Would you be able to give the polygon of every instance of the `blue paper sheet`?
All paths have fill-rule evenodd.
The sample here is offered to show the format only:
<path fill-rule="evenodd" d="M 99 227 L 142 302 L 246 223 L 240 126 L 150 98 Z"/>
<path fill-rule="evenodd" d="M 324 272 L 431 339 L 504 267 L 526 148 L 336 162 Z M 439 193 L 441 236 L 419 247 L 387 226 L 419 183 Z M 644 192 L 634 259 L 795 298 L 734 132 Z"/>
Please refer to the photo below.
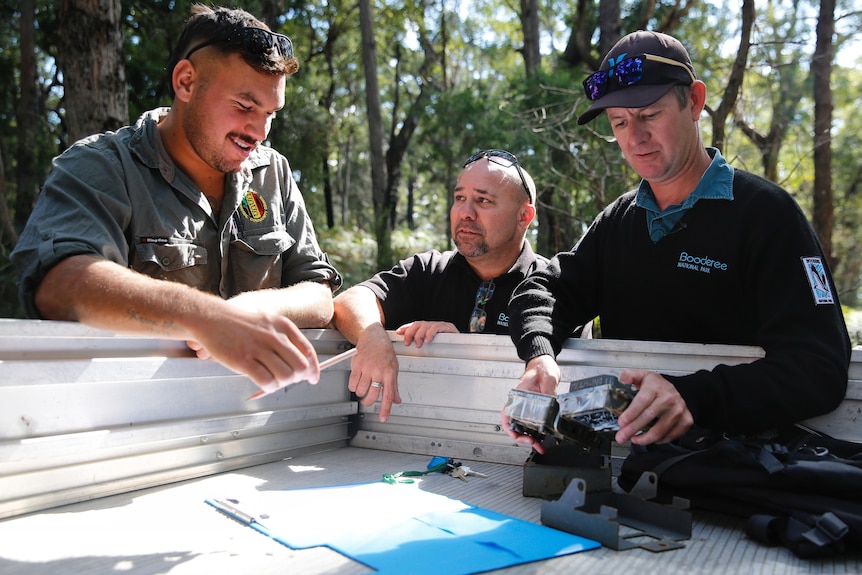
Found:
<path fill-rule="evenodd" d="M 224 507 L 225 500 L 208 500 L 209 503 L 293 549 L 327 546 L 386 575 L 409 573 L 413 575 L 466 575 L 574 553 L 599 547 L 597 542 L 491 511 L 419 489 L 418 485 L 378 482 L 343 486 L 253 493 L 228 499 L 228 507 L 240 512 L 239 516 Z"/>

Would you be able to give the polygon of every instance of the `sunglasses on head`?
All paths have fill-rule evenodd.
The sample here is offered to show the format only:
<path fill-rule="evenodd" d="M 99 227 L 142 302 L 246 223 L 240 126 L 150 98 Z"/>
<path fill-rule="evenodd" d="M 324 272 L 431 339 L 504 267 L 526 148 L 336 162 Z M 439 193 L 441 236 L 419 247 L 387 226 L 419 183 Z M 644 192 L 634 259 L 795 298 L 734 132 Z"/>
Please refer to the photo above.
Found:
<path fill-rule="evenodd" d="M 244 50 L 249 53 L 258 56 L 268 55 L 274 46 L 281 56 L 288 59 L 293 57 L 293 50 L 291 41 L 287 36 L 256 27 L 239 27 L 224 36 L 208 40 L 189 50 L 186 54 L 184 59 L 188 59 L 193 53 L 205 47 L 221 42 L 232 43 L 241 43 Z"/>
<path fill-rule="evenodd" d="M 656 74 L 650 83 L 655 84 L 670 82 L 680 82 L 684 80 L 679 74 L 672 74 L 663 66 L 672 66 L 684 69 L 692 83 L 697 79 L 689 67 L 681 62 L 660 56 L 648 54 L 643 54 L 623 59 L 614 63 L 612 59 L 610 69 L 596 72 L 590 75 L 583 81 L 583 85 L 587 99 L 591 101 L 596 101 L 608 92 L 608 86 L 611 78 L 615 78 L 619 87 L 626 87 L 638 83 L 643 79 L 647 62 L 654 62 L 659 65 L 649 72 Z"/>
<path fill-rule="evenodd" d="M 495 149 L 483 150 L 476 153 L 469 157 L 464 164 L 465 169 L 469 165 L 483 158 L 487 158 L 489 161 L 505 167 L 515 166 L 524 189 L 531 203 L 533 202 L 532 195 L 516 156 L 508 151 Z"/>
<path fill-rule="evenodd" d="M 493 281 L 482 282 L 476 293 L 476 302 L 469 321 L 469 327 L 470 333 L 480 333 L 484 331 L 487 318 L 487 314 L 484 308 L 485 304 L 490 300 L 493 295 L 495 289 L 495 285 Z"/>

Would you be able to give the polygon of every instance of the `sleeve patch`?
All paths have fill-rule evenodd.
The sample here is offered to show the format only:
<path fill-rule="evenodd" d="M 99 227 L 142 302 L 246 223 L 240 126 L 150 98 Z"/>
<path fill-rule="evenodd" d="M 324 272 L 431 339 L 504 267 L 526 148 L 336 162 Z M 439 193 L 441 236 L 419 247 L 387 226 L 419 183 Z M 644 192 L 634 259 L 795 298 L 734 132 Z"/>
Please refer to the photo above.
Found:
<path fill-rule="evenodd" d="M 835 303 L 831 287 L 827 275 L 825 267 L 820 257 L 804 257 L 802 261 L 812 292 L 816 305 Z"/>

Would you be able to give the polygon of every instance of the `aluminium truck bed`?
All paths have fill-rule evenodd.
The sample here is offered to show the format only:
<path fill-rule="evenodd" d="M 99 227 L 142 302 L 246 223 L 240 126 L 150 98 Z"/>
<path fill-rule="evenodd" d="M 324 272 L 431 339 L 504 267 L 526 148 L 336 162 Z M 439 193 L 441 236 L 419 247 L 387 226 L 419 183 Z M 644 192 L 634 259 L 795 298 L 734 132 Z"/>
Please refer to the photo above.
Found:
<path fill-rule="evenodd" d="M 383 473 L 423 468 L 432 455 L 454 457 L 489 476 L 462 482 L 438 473 L 421 478 L 419 488 L 537 523 L 542 500 L 522 495 L 523 465 L 530 451 L 513 444 L 499 428 L 499 409 L 523 369 L 507 337 L 440 334 L 433 344 L 418 350 L 398 344 L 402 404 L 395 407 L 389 423 L 378 423 L 375 409 L 364 410 L 346 392 L 348 363 L 328 370 L 318 385 L 300 384 L 256 402 L 245 401 L 255 386 L 212 362 L 198 361 L 178 342 L 115 335 L 76 324 L 0 319 L 0 574 L 94 573 L 169 574 L 229 572 L 335 574 L 370 573 L 367 567 L 326 548 L 292 550 L 222 517 L 202 502 L 208 497 L 234 489 L 274 490 L 378 481 Z M 682 549 L 655 553 L 641 549 L 618 551 L 605 548 L 503 569 L 502 574 L 641 571 L 642 573 L 862 573 L 860 552 L 833 559 L 804 562 L 782 548 L 769 548 L 747 541 L 738 518 L 695 511 L 692 535 Z M 762 354 L 755 348 L 571 339 L 560 356 L 564 382 L 634 366 L 681 373 L 722 363 L 749 362 Z M 847 397 L 837 411 L 810 423 L 832 435 L 862 441 L 862 351 L 854 351 Z M 308 330 L 322 359 L 349 347 L 336 331 Z M 364 516 L 375 513 L 375 502 L 356 501 L 355 526 L 361 530 Z"/>

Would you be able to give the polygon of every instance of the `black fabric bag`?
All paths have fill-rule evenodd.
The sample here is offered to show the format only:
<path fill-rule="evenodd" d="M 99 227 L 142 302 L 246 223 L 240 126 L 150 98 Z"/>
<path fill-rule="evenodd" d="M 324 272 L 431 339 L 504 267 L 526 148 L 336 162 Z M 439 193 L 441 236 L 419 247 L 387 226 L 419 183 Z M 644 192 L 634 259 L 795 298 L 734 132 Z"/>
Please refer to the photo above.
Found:
<path fill-rule="evenodd" d="M 642 447 L 633 445 L 631 453 L 624 462 L 618 482 L 621 488 L 630 491 L 644 471 L 656 472 L 659 499 L 668 499 L 674 495 L 687 498 L 693 507 L 748 517 L 746 535 L 767 545 L 783 545 L 802 558 L 827 556 L 862 547 L 862 444 L 833 439 L 795 426 L 788 430 L 756 437 L 735 438 L 713 435 L 696 428 L 673 444 Z"/>

